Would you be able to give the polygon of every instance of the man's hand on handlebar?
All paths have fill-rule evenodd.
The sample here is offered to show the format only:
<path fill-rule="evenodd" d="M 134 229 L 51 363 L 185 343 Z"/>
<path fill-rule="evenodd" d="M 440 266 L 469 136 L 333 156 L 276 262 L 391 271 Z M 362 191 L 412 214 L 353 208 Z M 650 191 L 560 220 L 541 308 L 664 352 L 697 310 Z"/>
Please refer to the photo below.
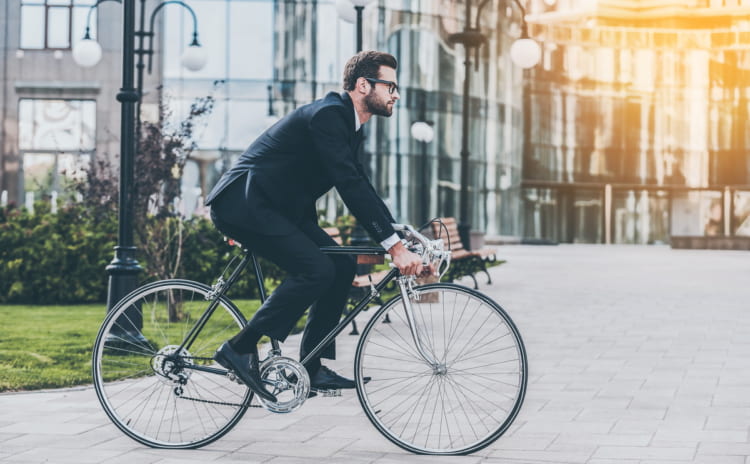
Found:
<path fill-rule="evenodd" d="M 410 251 L 400 242 L 391 247 L 388 251 L 392 258 L 394 266 L 399 269 L 400 273 L 403 275 L 416 275 L 421 276 L 434 275 L 435 271 L 434 267 L 431 263 L 424 267 L 422 259 L 419 255 Z"/>

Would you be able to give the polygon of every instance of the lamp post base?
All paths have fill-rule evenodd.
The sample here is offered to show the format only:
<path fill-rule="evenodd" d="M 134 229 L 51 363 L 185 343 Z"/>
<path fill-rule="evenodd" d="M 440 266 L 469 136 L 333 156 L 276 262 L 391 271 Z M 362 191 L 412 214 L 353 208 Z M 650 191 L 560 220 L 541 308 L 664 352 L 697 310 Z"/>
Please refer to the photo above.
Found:
<path fill-rule="evenodd" d="M 115 259 L 105 268 L 109 275 L 107 306 L 107 312 L 111 311 L 119 301 L 136 288 L 138 283 L 138 274 L 143 270 L 134 257 L 136 247 L 115 246 Z M 141 307 L 133 307 L 127 309 L 115 323 L 112 333 L 120 342 L 129 343 L 141 343 L 147 340 L 141 333 L 143 322 Z"/>

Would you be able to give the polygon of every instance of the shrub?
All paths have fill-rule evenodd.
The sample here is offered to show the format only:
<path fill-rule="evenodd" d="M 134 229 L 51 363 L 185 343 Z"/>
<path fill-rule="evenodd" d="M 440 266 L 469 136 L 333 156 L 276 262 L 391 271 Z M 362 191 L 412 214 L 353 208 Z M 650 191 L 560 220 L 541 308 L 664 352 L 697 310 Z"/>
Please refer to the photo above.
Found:
<path fill-rule="evenodd" d="M 33 216 L 24 210 L 0 208 L 0 303 L 51 304 L 62 304 L 106 301 L 108 274 L 104 272 L 114 255 L 114 247 L 117 241 L 117 222 L 114 214 L 105 220 L 100 216 L 95 221 L 81 205 L 74 204 L 63 207 L 55 214 L 50 213 L 48 206 L 41 202 L 36 205 Z M 158 234 L 181 227 L 183 236 L 179 265 L 172 270 L 175 276 L 211 285 L 225 268 L 233 255 L 240 255 L 239 250 L 224 243 L 223 237 L 208 219 L 197 217 L 189 219 L 167 216 L 160 218 L 152 218 L 152 233 Z M 246 298 L 258 298 L 259 294 L 252 269 L 248 268 L 231 290 L 230 296 Z M 154 269 L 165 264 L 147 259 L 158 254 L 142 253 L 142 244 L 137 243 L 137 259 L 144 270 L 139 277 L 143 283 L 161 278 Z M 261 266 L 269 289 L 275 287 L 283 276 L 279 268 L 271 263 L 261 259 Z"/>
<path fill-rule="evenodd" d="M 80 205 L 72 205 L 62 208 L 55 214 L 50 213 L 48 205 L 41 202 L 36 205 L 33 216 L 24 210 L 5 208 L 0 209 L 0 303 L 54 303 L 97 302 L 106 300 L 107 279 L 103 270 L 111 259 L 113 247 L 116 241 L 116 222 L 89 223 Z"/>

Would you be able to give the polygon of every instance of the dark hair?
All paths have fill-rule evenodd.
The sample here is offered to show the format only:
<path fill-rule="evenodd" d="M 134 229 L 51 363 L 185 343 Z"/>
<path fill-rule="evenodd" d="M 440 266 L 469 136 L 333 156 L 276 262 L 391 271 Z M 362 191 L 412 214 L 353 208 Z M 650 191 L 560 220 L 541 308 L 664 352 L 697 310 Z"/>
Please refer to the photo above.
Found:
<path fill-rule="evenodd" d="M 379 78 L 378 74 L 380 66 L 386 66 L 397 70 L 397 61 L 395 57 L 387 53 L 375 51 L 362 51 L 348 60 L 344 68 L 343 79 L 343 89 L 349 91 L 354 90 L 356 82 L 359 77 L 374 78 Z"/>

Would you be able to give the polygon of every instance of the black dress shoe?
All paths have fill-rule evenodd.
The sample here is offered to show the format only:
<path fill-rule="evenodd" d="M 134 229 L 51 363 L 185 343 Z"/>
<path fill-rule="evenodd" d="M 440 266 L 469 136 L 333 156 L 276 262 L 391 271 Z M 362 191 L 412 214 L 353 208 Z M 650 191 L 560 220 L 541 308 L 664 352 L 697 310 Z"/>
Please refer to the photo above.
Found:
<path fill-rule="evenodd" d="M 215 353 L 214 358 L 219 364 L 235 373 L 239 379 L 255 393 L 267 401 L 276 402 L 276 397 L 265 389 L 259 373 L 258 355 L 257 348 L 253 353 L 243 354 L 237 353 L 228 342 L 224 342 Z"/>
<path fill-rule="evenodd" d="M 351 389 L 355 388 L 355 384 L 354 380 L 343 377 L 325 366 L 321 366 L 315 374 L 310 378 L 311 388 L 326 390 L 347 389 Z"/>

